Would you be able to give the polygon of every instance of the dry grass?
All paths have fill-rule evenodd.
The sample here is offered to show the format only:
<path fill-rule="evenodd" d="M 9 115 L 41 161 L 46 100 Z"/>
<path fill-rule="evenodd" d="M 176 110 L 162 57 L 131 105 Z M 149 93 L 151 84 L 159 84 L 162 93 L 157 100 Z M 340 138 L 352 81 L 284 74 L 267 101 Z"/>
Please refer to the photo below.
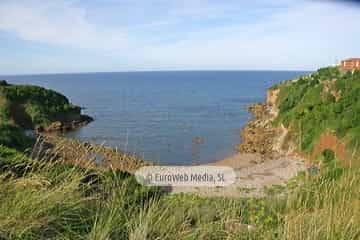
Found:
<path fill-rule="evenodd" d="M 35 149 L 37 149 L 34 154 L 38 156 L 44 148 L 47 148 L 47 155 L 55 156 L 65 162 L 72 163 L 83 166 L 105 170 L 111 169 L 115 169 L 132 173 L 142 166 L 152 164 L 149 162 L 145 161 L 139 157 L 106 146 L 81 142 L 77 140 L 54 135 L 42 135 L 37 142 Z M 45 145 L 52 146 L 49 148 L 45 146 Z"/>
<path fill-rule="evenodd" d="M 158 189 L 139 186 L 131 175 L 125 175 L 115 169 L 111 170 L 84 168 L 84 158 L 89 152 L 98 150 L 102 153 L 107 151 L 100 147 L 95 149 L 84 146 L 75 141 L 70 146 L 60 140 L 53 150 L 56 156 L 51 160 L 47 154 L 43 159 L 39 153 L 36 160 L 29 159 L 24 155 L 0 146 L 0 164 L 6 159 L 7 166 L 1 164 L 0 186 L 0 238 L 5 239 L 147 239 L 297 239 L 359 239 L 360 233 L 360 193 L 360 169 L 328 169 L 314 179 L 308 179 L 289 196 L 273 196 L 262 199 L 206 198 L 190 195 L 167 195 Z M 66 160 L 61 157 L 68 153 Z M 70 162 L 79 164 L 69 165 Z"/>
<path fill-rule="evenodd" d="M 307 190 L 299 190 L 299 193 L 290 197 L 288 206 L 289 210 L 285 217 L 284 232 L 284 239 L 360 239 L 360 180 L 359 176 L 360 172 L 357 170 L 347 172 L 336 182 L 325 178 L 314 187 Z"/>

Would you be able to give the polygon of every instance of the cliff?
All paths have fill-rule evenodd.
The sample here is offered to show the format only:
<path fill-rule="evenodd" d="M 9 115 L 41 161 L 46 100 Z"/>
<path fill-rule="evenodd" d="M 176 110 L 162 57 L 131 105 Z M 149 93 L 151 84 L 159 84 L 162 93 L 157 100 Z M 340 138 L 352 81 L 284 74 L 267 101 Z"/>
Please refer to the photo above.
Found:
<path fill-rule="evenodd" d="M 278 109 L 276 103 L 279 90 L 276 89 L 274 90 L 269 89 L 267 92 L 267 97 L 265 103 L 257 103 L 249 107 L 249 111 L 254 115 L 254 119 L 252 120 L 242 129 L 241 134 L 242 142 L 236 146 L 236 150 L 243 153 L 255 153 L 260 155 L 265 158 L 273 158 L 278 155 L 282 153 L 282 142 L 284 133 L 286 130 L 281 127 L 277 127 L 273 126 L 273 120 L 277 117 L 278 113 Z"/>
<path fill-rule="evenodd" d="M 299 154 L 310 159 L 320 159 L 324 157 L 324 152 L 332 152 L 335 158 L 348 162 L 357 158 L 360 139 L 360 71 L 344 72 L 335 67 L 326 67 L 308 75 L 292 80 L 285 81 L 270 88 L 267 93 L 266 103 L 257 104 L 249 108 L 255 114 L 255 119 L 245 126 L 241 134 L 243 142 L 236 148 L 241 152 L 257 152 L 263 155 L 284 154 Z"/>
<path fill-rule="evenodd" d="M 23 85 L 16 85 L 10 84 L 3 80 L 0 83 L 0 127 L 2 130 L 0 134 L 0 144 L 13 146 L 22 145 L 29 140 L 24 135 L 23 130 L 35 130 L 39 132 L 50 131 L 71 130 L 84 125 L 92 121 L 91 117 L 81 114 L 81 108 L 70 103 L 68 99 L 63 95 L 54 91 L 37 86 Z"/>

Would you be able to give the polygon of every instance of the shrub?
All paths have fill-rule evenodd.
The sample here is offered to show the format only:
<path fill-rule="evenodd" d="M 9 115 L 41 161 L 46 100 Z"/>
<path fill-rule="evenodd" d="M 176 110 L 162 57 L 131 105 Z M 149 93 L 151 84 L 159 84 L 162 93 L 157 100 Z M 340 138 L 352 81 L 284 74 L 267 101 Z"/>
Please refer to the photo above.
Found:
<path fill-rule="evenodd" d="M 34 140 L 31 138 L 25 135 L 22 129 L 13 125 L 9 124 L 0 124 L 0 144 L 20 149 L 24 149 L 31 146 L 33 144 Z"/>
<path fill-rule="evenodd" d="M 65 96 L 56 92 L 55 91 L 36 86 L 24 85 L 7 85 L 0 85 L 0 96 L 9 102 L 13 104 L 20 105 L 25 105 L 25 109 L 26 113 L 30 116 L 33 122 L 33 125 L 40 124 L 47 124 L 52 121 L 59 114 L 67 112 L 74 108 L 69 101 Z M 0 109 L 3 113 L 6 109 Z"/>
<path fill-rule="evenodd" d="M 4 80 L 0 80 L 0 86 L 6 86 L 9 84 Z"/>
<path fill-rule="evenodd" d="M 56 120 L 61 114 L 66 113 L 77 107 L 72 105 L 66 97 L 52 90 L 49 90 L 41 87 L 25 85 L 12 85 L 5 82 L 1 82 L 0 87 L 0 144 L 18 148 L 21 147 L 25 148 L 31 145 L 31 139 L 25 136 L 25 135 L 19 127 L 20 126 L 24 128 L 33 128 L 37 125 L 47 125 Z"/>
<path fill-rule="evenodd" d="M 329 163 L 333 161 L 335 158 L 335 153 L 330 149 L 326 149 L 322 152 L 323 158 L 324 156 L 324 161 L 325 163 Z"/>
<path fill-rule="evenodd" d="M 314 144 L 317 140 L 323 130 L 327 129 L 334 130 L 340 139 L 346 136 L 350 137 L 350 142 L 360 142 L 360 134 L 349 134 L 354 133 L 353 129 L 357 128 L 360 124 L 360 115 L 358 114 L 360 110 L 360 86 L 359 71 L 353 74 L 349 73 L 341 74 L 336 67 L 330 67 L 321 69 L 305 78 L 301 78 L 297 81 L 279 85 L 278 88 L 280 89 L 279 98 L 277 103 L 280 111 L 274 122 L 277 126 L 281 123 L 294 130 L 295 134 L 293 134 L 294 140 L 300 139 L 301 143 L 301 150 L 311 152 Z M 336 90 L 340 98 L 336 103 L 334 96 L 329 91 Z M 328 86 L 328 91 L 323 98 L 324 85 Z"/>

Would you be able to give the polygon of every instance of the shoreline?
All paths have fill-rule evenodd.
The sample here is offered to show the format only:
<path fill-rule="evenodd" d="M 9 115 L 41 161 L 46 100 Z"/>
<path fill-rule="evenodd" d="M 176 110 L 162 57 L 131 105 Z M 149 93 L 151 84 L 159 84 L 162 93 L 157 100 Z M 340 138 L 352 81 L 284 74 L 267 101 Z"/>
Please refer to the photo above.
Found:
<path fill-rule="evenodd" d="M 185 193 L 195 194 L 204 197 L 247 197 L 260 198 L 266 196 L 266 190 L 274 186 L 278 186 L 285 187 L 287 183 L 301 172 L 306 171 L 307 165 L 304 161 L 304 159 L 285 156 L 274 159 L 270 159 L 257 163 L 251 162 L 255 159 L 262 159 L 253 154 L 245 154 L 239 153 L 233 156 L 217 162 L 207 165 L 218 166 L 225 166 L 234 168 L 236 175 L 236 181 L 231 185 L 223 187 L 195 187 L 191 186 L 183 187 L 171 187 L 170 191 L 172 194 Z"/>
<path fill-rule="evenodd" d="M 290 152 L 282 150 L 282 144 L 284 143 L 287 131 L 282 125 L 280 128 L 274 128 L 271 124 L 276 117 L 278 112 L 276 105 L 278 90 L 268 90 L 265 103 L 255 103 L 249 107 L 249 111 L 254 115 L 254 119 L 250 120 L 242 129 L 240 134 L 243 141 L 236 146 L 237 153 L 229 157 L 216 161 L 205 164 L 203 165 L 220 166 L 225 166 L 233 168 L 237 176 L 234 184 L 224 187 L 172 187 L 171 193 L 191 193 L 206 197 L 211 196 L 246 197 L 253 197 L 257 198 L 266 196 L 266 189 L 276 186 L 286 186 L 287 182 L 298 175 L 301 172 L 306 171 L 308 167 L 305 159 L 290 153 Z"/>
<path fill-rule="evenodd" d="M 272 126 L 272 121 L 276 118 L 278 111 L 276 106 L 277 90 L 267 90 L 266 103 L 255 103 L 248 108 L 254 117 L 242 129 L 240 133 L 242 141 L 236 147 L 237 153 L 226 158 L 199 165 L 224 166 L 233 168 L 236 174 L 236 179 L 234 184 L 224 187 L 172 187 L 168 190 L 173 194 L 180 193 L 189 193 L 204 196 L 253 197 L 258 198 L 266 195 L 266 189 L 276 185 L 285 186 L 288 181 L 297 176 L 298 173 L 307 169 L 306 160 L 283 151 L 281 147 L 286 137 L 287 130 L 281 126 L 276 128 Z M 61 158 L 65 162 L 70 163 L 89 168 L 95 168 L 101 170 L 114 169 L 134 174 L 136 170 L 143 166 L 154 164 L 136 156 L 106 146 L 84 142 L 72 138 L 56 136 L 56 132 L 65 132 L 78 129 L 94 120 L 90 117 L 82 115 L 79 108 L 74 114 L 59 118 L 59 121 L 54 122 L 44 129 L 36 129 L 36 131 L 41 137 L 44 143 L 50 145 L 50 155 Z M 43 146 L 37 146 L 38 150 Z M 77 156 L 76 160 L 73 156 Z"/>

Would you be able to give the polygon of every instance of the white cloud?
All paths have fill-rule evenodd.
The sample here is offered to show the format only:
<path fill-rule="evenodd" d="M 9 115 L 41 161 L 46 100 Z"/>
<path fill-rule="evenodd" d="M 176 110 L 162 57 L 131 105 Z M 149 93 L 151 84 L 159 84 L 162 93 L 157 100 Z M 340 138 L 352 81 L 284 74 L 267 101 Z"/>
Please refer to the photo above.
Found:
<path fill-rule="evenodd" d="M 169 68 L 180 66 L 187 68 L 254 69 L 313 69 L 325 65 L 334 63 L 336 59 L 360 55 L 360 49 L 357 44 L 360 40 L 360 34 L 355 25 L 360 19 L 359 9 L 344 6 L 322 3 L 306 3 L 289 8 L 284 12 L 270 15 L 258 23 L 243 24 L 239 26 L 223 27 L 192 34 L 182 41 L 149 48 L 141 51 L 152 53 L 146 55 L 153 64 L 158 63 Z"/>
<path fill-rule="evenodd" d="M 275 2 L 266 0 L 254 0 L 255 6 L 269 6 L 266 8 L 250 6 L 240 6 L 236 1 L 230 4 L 202 1 L 154 1 L 159 4 L 167 5 L 159 12 L 158 8 L 137 2 L 127 1 L 126 13 L 116 8 L 111 11 L 98 13 L 105 18 L 111 14 L 115 21 L 108 25 L 100 25 L 93 19 L 87 8 L 69 1 L 22 1 L 0 0 L 0 30 L 14 33 L 21 39 L 49 44 L 85 49 L 90 53 L 94 51 L 99 59 L 99 68 L 95 69 L 97 62 L 75 61 L 61 62 L 64 70 L 77 67 L 86 71 L 119 70 L 184 69 L 311 69 L 332 63 L 337 59 L 360 55 L 360 33 L 355 26 L 360 20 L 359 9 L 327 2 L 297 2 L 285 0 Z M 217 19 L 226 20 L 222 24 L 212 25 L 202 20 L 210 20 Z M 250 20 L 243 22 L 232 21 L 242 15 Z M 90 12 L 96 12 L 96 8 Z"/>
<path fill-rule="evenodd" d="M 56 1 L 58 0 L 46 1 L 37 0 L 33 1 L 12 1 L 2 0 L 0 3 L 0 29 L 15 33 L 20 39 L 56 45 L 69 46 L 77 48 L 85 48 L 106 50 L 123 49 L 127 43 L 127 34 L 120 31 L 98 29 L 86 19 L 86 12 L 82 9 L 72 6 L 70 1 Z"/>

